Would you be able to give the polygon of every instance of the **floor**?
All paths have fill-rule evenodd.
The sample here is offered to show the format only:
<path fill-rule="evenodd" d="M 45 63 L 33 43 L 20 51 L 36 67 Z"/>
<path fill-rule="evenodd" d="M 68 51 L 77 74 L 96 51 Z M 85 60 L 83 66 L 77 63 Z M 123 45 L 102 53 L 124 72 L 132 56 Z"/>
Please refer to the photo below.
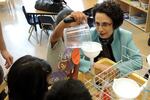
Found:
<path fill-rule="evenodd" d="M 11 12 L 7 7 L 1 6 L 0 7 L 0 19 L 2 23 L 3 34 L 7 48 L 14 58 L 14 61 L 20 57 L 24 55 L 32 55 L 41 58 L 46 59 L 46 50 L 48 38 L 46 34 L 45 34 L 43 38 L 42 45 L 37 44 L 36 40 L 33 38 L 32 37 L 30 41 L 28 41 L 28 34 L 29 36 L 28 30 L 30 26 L 28 25 L 24 16 L 21 8 L 22 4 L 22 1 L 20 0 L 15 0 L 15 8 L 13 8 Z M 150 32 L 148 33 L 146 33 L 133 26 L 126 22 L 123 23 L 122 27 L 129 30 L 133 32 L 133 38 L 137 46 L 141 51 L 142 54 L 146 56 L 149 54 L 150 54 L 150 48 L 147 44 L 147 42 Z M 0 59 L 0 64 L 3 65 L 4 65 L 4 61 L 1 56 Z M 40 34 L 40 29 L 38 29 L 38 33 Z M 73 6 L 77 8 L 76 10 L 80 9 L 79 8 L 75 6 Z M 80 2 L 82 1 L 78 0 L 76 1 L 80 1 Z M 68 1 L 70 0 L 65 0 Z"/>

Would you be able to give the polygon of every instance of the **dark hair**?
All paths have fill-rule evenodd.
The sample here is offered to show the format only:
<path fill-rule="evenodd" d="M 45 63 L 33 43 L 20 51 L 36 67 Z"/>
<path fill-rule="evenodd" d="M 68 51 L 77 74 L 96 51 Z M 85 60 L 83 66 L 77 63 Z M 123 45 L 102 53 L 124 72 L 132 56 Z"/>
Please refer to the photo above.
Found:
<path fill-rule="evenodd" d="M 92 100 L 92 98 L 88 90 L 81 81 L 73 79 L 68 79 L 70 80 L 60 80 L 55 83 L 54 84 L 47 94 L 46 93 L 46 97 L 45 100 Z"/>
<path fill-rule="evenodd" d="M 93 10 L 93 17 L 95 18 L 96 13 L 104 13 L 109 17 L 112 19 L 113 23 L 113 29 L 115 29 L 119 27 L 119 25 L 120 27 L 123 22 L 124 18 L 123 15 L 124 17 L 123 12 L 119 5 L 112 1 L 104 1 L 103 3 L 99 4 L 96 5 Z"/>
<path fill-rule="evenodd" d="M 30 56 L 29 54 L 18 59 L 12 66 L 8 74 L 7 80 L 8 84 L 8 88 L 9 92 L 8 91 L 9 96 L 9 100 L 42 100 L 45 93 L 48 89 L 47 77 L 52 71 L 51 67 L 50 66 L 47 62 L 42 59 L 41 59 L 34 57 Z"/>
<path fill-rule="evenodd" d="M 56 20 L 56 25 L 60 24 L 58 23 L 60 22 L 67 16 L 73 12 L 74 11 L 68 8 L 66 8 L 64 9 L 58 13 Z"/>

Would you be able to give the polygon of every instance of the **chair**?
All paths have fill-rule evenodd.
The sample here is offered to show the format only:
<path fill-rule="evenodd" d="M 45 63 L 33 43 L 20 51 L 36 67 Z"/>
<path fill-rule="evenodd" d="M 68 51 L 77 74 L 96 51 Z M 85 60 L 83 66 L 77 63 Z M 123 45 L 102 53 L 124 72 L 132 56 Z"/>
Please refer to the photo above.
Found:
<path fill-rule="evenodd" d="M 55 22 L 53 18 L 51 17 L 53 16 L 38 16 L 40 28 L 43 30 L 41 30 L 40 39 L 40 44 L 41 44 L 43 32 L 44 32 L 49 36 L 48 30 L 53 30 L 54 28 L 54 24 Z"/>
<path fill-rule="evenodd" d="M 26 7 L 22 6 L 22 9 L 26 19 L 29 25 L 31 25 L 30 29 L 29 27 L 29 32 L 30 34 L 28 38 L 29 41 L 30 39 L 30 38 L 33 32 L 33 29 L 35 29 L 37 42 L 38 42 L 38 38 L 37 29 L 36 25 L 40 23 L 39 22 L 37 15 L 33 13 L 34 14 L 30 13 L 27 13 L 25 8 Z"/>

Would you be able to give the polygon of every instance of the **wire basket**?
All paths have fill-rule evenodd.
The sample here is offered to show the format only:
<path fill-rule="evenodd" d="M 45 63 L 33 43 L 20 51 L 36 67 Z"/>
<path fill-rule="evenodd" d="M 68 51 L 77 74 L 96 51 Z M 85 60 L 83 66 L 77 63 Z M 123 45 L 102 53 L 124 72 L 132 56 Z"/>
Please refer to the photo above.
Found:
<path fill-rule="evenodd" d="M 82 77 L 85 85 L 89 90 L 90 94 L 91 93 L 93 100 L 117 100 L 119 99 L 117 95 L 114 92 L 112 88 L 114 78 L 129 78 L 135 80 L 138 84 L 138 85 L 143 87 L 143 91 L 140 94 L 136 99 L 137 100 L 150 100 L 150 88 L 145 88 L 145 85 L 147 81 L 148 80 L 144 79 L 142 74 L 139 75 L 139 73 L 134 71 L 135 70 L 131 68 L 133 67 L 128 66 L 124 67 L 126 69 L 131 71 L 128 73 L 124 72 L 120 72 L 116 66 L 117 66 L 122 63 L 124 58 L 132 60 L 129 55 L 126 55 L 122 54 L 122 60 L 116 63 L 106 58 L 104 58 L 100 60 L 97 62 L 95 63 L 103 64 L 109 67 L 105 70 L 101 72 L 98 72 L 95 68 L 94 71 L 95 72 L 94 74 L 90 72 L 82 74 Z M 144 75 L 147 70 L 148 70 L 147 63 L 144 63 L 143 66 L 142 71 Z M 143 61 L 146 61 L 146 56 L 142 55 Z M 124 49 L 122 50 L 129 49 L 130 48 L 122 47 Z M 140 63 L 135 61 L 134 64 L 138 64 Z M 132 51 L 135 53 L 137 51 L 131 50 Z"/>

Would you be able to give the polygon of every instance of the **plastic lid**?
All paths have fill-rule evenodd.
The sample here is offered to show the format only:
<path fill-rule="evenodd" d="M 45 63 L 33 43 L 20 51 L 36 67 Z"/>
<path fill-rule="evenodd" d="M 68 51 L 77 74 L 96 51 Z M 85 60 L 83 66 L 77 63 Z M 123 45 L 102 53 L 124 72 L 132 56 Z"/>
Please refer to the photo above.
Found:
<path fill-rule="evenodd" d="M 92 41 L 88 42 L 85 42 L 83 43 L 81 48 L 83 51 L 83 52 L 87 57 L 92 58 L 96 57 L 102 50 L 102 45 L 100 43 L 96 42 L 90 42 Z"/>

